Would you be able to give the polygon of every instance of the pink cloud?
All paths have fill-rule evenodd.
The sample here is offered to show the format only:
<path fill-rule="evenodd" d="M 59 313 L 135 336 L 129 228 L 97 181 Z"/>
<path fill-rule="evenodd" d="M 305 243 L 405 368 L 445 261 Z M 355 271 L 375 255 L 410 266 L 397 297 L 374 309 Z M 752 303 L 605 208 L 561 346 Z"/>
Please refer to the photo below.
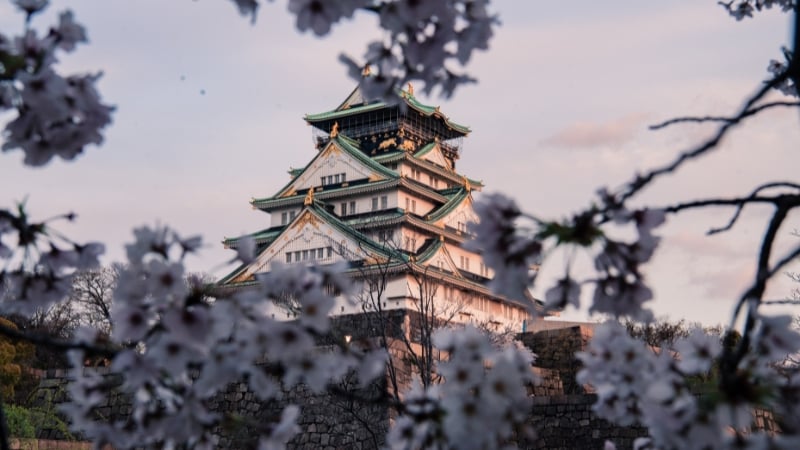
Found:
<path fill-rule="evenodd" d="M 635 113 L 604 122 L 577 122 L 544 139 L 541 144 L 552 146 L 579 149 L 586 149 L 606 146 L 619 147 L 632 140 L 638 132 L 642 131 L 646 127 L 645 120 L 651 115 L 644 113 Z"/>

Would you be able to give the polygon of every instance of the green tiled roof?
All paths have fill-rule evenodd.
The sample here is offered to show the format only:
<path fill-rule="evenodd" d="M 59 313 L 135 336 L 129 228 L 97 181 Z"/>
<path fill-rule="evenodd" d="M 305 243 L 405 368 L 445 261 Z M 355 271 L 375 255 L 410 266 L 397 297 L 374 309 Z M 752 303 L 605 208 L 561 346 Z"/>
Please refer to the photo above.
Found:
<path fill-rule="evenodd" d="M 256 244 L 260 245 L 272 242 L 281 233 L 285 226 L 279 226 L 275 227 L 272 227 L 249 234 L 237 237 L 223 239 L 223 245 L 233 248 L 236 248 L 236 246 L 241 239 L 245 237 L 249 237 L 253 238 Z"/>
<path fill-rule="evenodd" d="M 408 256 L 400 251 L 378 244 L 367 236 L 342 221 L 336 216 L 328 212 L 316 199 L 311 205 L 306 205 L 304 209 L 295 219 L 296 222 L 307 210 L 321 218 L 323 221 L 357 242 L 364 248 L 374 252 L 392 261 L 393 260 L 404 263 L 408 263 Z M 272 242 L 292 224 L 288 224 L 290 225 L 268 229 L 248 235 L 254 237 L 257 235 L 264 237 L 270 236 Z M 248 265 L 242 264 L 233 271 L 224 277 L 220 279 L 219 283 L 224 284 L 240 275 L 243 271 L 247 269 Z M 258 250 L 258 258 L 269 246 L 269 244 Z M 225 243 L 229 241 L 235 242 L 242 238 L 226 239 Z M 273 237 L 272 233 L 277 233 Z"/>
<path fill-rule="evenodd" d="M 339 145 L 339 146 L 349 154 L 365 164 L 370 168 L 387 177 L 388 178 L 396 178 L 400 175 L 395 171 L 390 169 L 378 163 L 361 151 L 358 142 L 340 134 L 333 138 Z"/>
<path fill-rule="evenodd" d="M 439 250 L 443 244 L 443 240 L 436 238 L 432 238 L 430 244 L 421 249 L 421 250 L 416 256 L 418 262 L 424 262 L 433 257 Z"/>
<path fill-rule="evenodd" d="M 357 142 L 342 135 L 337 135 L 334 139 L 333 137 L 328 145 L 336 145 L 348 154 L 364 164 L 371 169 L 389 178 L 395 178 L 400 177 L 398 173 L 376 162 L 366 155 L 360 150 Z M 325 151 L 320 151 L 303 169 L 292 169 L 297 172 L 295 176 L 293 173 L 293 178 L 287 184 L 283 186 L 273 198 L 282 195 L 294 183 L 295 179 L 308 169 L 312 165 L 314 161 L 322 155 Z"/>
<path fill-rule="evenodd" d="M 456 193 L 452 194 L 447 202 L 439 208 L 424 218 L 428 221 L 433 222 L 441 219 L 454 210 L 466 199 L 470 197 L 470 192 L 462 186 Z"/>
<path fill-rule="evenodd" d="M 369 191 L 378 190 L 395 186 L 400 182 L 398 178 L 367 183 L 350 184 L 344 187 L 329 188 L 321 191 L 315 191 L 315 198 L 319 199 L 334 196 L 347 195 L 351 193 L 358 193 L 365 190 Z M 297 195 L 285 197 L 278 197 L 276 196 L 251 200 L 251 204 L 257 208 L 264 208 L 288 205 L 301 202 L 307 193 L 307 189 L 298 191 Z"/>
<path fill-rule="evenodd" d="M 414 153 L 414 157 L 418 158 L 423 156 L 428 153 L 436 147 L 437 143 L 435 142 L 430 142 L 419 149 Z"/>
<path fill-rule="evenodd" d="M 314 122 L 335 119 L 370 111 L 378 110 L 387 107 L 387 104 L 383 102 L 377 102 L 369 104 L 353 107 L 341 110 L 336 110 L 315 114 L 306 114 L 304 119 L 309 122 Z"/>
<path fill-rule="evenodd" d="M 318 206 L 315 201 L 313 204 L 308 206 L 313 212 L 322 217 L 324 221 L 338 230 L 361 244 L 363 244 L 371 250 L 385 257 L 403 260 L 407 260 L 407 256 L 396 250 L 379 244 L 339 219 L 336 215 L 330 213 L 323 208 Z"/>
<path fill-rule="evenodd" d="M 349 226 L 358 227 L 363 225 L 378 224 L 382 222 L 395 220 L 404 216 L 405 212 L 399 208 L 395 208 L 395 209 L 366 213 L 351 217 L 346 217 L 343 219 Z"/>
<path fill-rule="evenodd" d="M 463 183 L 464 176 L 429 162 L 423 159 L 417 157 L 422 149 L 412 156 L 405 152 L 401 151 L 388 153 L 374 157 L 374 161 L 384 164 L 406 160 L 414 163 L 419 166 L 436 173 L 458 183 Z M 466 177 L 472 187 L 484 187 L 483 182 Z M 462 186 L 451 187 L 436 191 L 444 195 L 446 190 L 460 189 Z M 429 148 L 426 152 L 431 150 Z M 428 146 L 427 144 L 423 149 Z"/>
<path fill-rule="evenodd" d="M 315 199 L 325 199 L 339 196 L 345 194 L 377 191 L 400 186 L 424 196 L 430 200 L 443 203 L 447 202 L 448 198 L 442 195 L 437 191 L 421 183 L 403 178 L 397 177 L 392 179 L 352 185 L 319 191 L 315 191 Z M 251 205 L 256 208 L 262 209 L 293 205 L 302 201 L 307 193 L 307 189 L 299 191 L 296 195 L 285 197 L 279 197 L 275 196 L 271 197 L 251 200 Z"/>
<path fill-rule="evenodd" d="M 334 110 L 315 114 L 306 114 L 304 118 L 307 122 L 318 122 L 337 119 L 366 112 L 373 111 L 392 106 L 382 101 L 351 107 L 346 107 L 347 100 Z M 465 135 L 471 131 L 469 127 L 452 122 L 443 114 L 439 111 L 437 107 L 426 105 L 420 102 L 410 93 L 402 91 L 399 95 L 409 107 L 429 117 L 434 116 L 438 117 L 444 121 L 447 126 Z M 348 99 L 353 96 L 352 92 Z"/>

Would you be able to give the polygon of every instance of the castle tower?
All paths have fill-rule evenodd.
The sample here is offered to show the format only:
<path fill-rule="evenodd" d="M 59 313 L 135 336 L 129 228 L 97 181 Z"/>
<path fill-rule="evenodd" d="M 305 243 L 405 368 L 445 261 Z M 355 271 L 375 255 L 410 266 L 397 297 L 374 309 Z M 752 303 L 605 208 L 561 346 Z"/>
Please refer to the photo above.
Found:
<path fill-rule="evenodd" d="M 521 331 L 529 317 L 526 304 L 494 295 L 486 286 L 493 274 L 484 264 L 479 254 L 465 250 L 462 245 L 470 238 L 466 224 L 477 219 L 473 209 L 473 192 L 482 190 L 483 184 L 456 171 L 463 139 L 471 132 L 468 127 L 453 122 L 437 108 L 418 102 L 411 85 L 400 93 L 401 103 L 392 105 L 379 101 L 366 101 L 358 87 L 333 111 L 305 115 L 305 121 L 313 127 L 312 137 L 316 152 L 305 167 L 288 171 L 292 179 L 272 196 L 250 200 L 252 207 L 269 214 L 271 227 L 248 235 L 257 243 L 256 261 L 238 268 L 219 282 L 223 288 L 243 288 L 253 284 L 257 274 L 269 271 L 272 264 L 328 264 L 346 260 L 349 274 L 363 285 L 365 300 L 354 305 L 342 300 L 335 307 L 335 314 L 352 314 L 380 310 L 419 310 L 420 302 L 433 304 L 435 313 L 450 321 L 464 323 L 471 322 L 499 329 Z M 275 317 L 292 317 L 290 308 L 276 307 Z M 242 237 L 223 240 L 225 247 L 236 248 Z"/>

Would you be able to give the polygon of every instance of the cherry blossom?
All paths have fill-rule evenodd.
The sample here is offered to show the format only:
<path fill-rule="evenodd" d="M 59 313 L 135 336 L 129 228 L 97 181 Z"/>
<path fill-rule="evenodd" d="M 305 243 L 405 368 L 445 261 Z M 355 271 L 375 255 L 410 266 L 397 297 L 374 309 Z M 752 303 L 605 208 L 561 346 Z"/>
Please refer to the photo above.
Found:
<path fill-rule="evenodd" d="M 352 301 L 353 288 L 341 265 L 314 267 L 275 265 L 248 290 L 215 293 L 215 298 L 199 299 L 184 282 L 184 259 L 202 248 L 199 236 L 183 237 L 165 225 L 136 227 L 133 242 L 125 247 L 128 260 L 115 289 L 110 343 L 101 341 L 99 333 L 81 330 L 71 342 L 70 401 L 63 406 L 72 426 L 99 446 L 215 448 L 219 440 L 213 433 L 225 417 L 209 408 L 209 400 L 232 382 L 244 382 L 264 402 L 301 383 L 320 393 L 348 374 L 356 374 L 362 386 L 384 374 L 388 353 L 341 344 L 320 348 L 316 342 L 330 332 L 330 312 L 337 301 Z M 797 448 L 800 425 L 800 379 L 780 362 L 800 350 L 800 334 L 791 327 L 791 317 L 763 315 L 756 294 L 742 298 L 750 306 L 740 345 L 725 344 L 697 329 L 670 349 L 655 350 L 630 337 L 616 320 L 599 326 L 587 349 L 577 355 L 583 364 L 577 380 L 597 392 L 596 415 L 620 425 L 645 425 L 650 437 L 635 440 L 634 448 Z M 632 183 L 615 191 L 603 188 L 589 207 L 561 220 L 543 220 L 522 212 L 514 200 L 501 194 L 486 194 L 474 207 L 481 221 L 471 227 L 476 239 L 470 244 L 496 273 L 491 286 L 500 295 L 529 302 L 538 265 L 558 250 L 585 255 L 595 264 L 585 277 L 567 270 L 545 293 L 545 308 L 578 306 L 581 286 L 594 286 L 590 312 L 647 321 L 653 314 L 643 306 L 653 297 L 641 267 L 653 258 L 661 241 L 655 230 L 682 207 L 628 209 L 636 192 L 662 173 L 671 173 L 684 160 L 680 158 L 672 169 L 637 176 Z M 530 369 L 535 356 L 519 346 L 494 347 L 476 328 L 438 330 L 432 342 L 446 357 L 434 369 L 442 382 L 424 386 L 418 382 L 398 400 L 398 415 L 386 438 L 387 448 L 506 448 L 514 430 L 527 430 L 528 386 L 537 381 Z M 56 157 L 72 161 L 90 144 L 100 145 L 114 109 L 103 103 L 96 87 L 101 74 L 61 75 L 55 62 L 87 40 L 87 33 L 69 10 L 59 14 L 57 23 L 44 34 L 31 26 L 31 17 L 48 7 L 48 0 L 13 0 L 25 17 L 24 30 L 17 36 L 0 35 L 3 76 L 0 82 L 0 111 L 10 113 L 3 134 L 3 151 L 22 150 L 26 166 L 43 166 Z M 340 56 L 351 75 L 361 81 L 365 65 L 375 71 L 361 83 L 367 97 L 390 99 L 407 80 L 423 80 L 426 94 L 437 88 L 446 96 L 472 78 L 454 69 L 469 62 L 474 51 L 487 49 L 497 23 L 487 0 L 448 0 L 444 1 L 288 0 L 299 30 L 327 36 L 334 24 L 359 12 L 376 14 L 385 38 L 369 43 L 361 59 Z M 51 222 L 32 222 L 21 205 L 16 211 L 0 209 L 0 313 L 30 315 L 65 299 L 74 271 L 96 267 L 105 247 L 99 243 L 76 243 L 60 236 Z M 83 367 L 90 350 L 109 357 L 111 370 L 121 378 L 121 391 L 133 400 L 130 418 L 100 421 L 95 413 L 112 392 L 106 378 Z M 299 407 L 288 404 L 276 421 L 259 429 L 260 449 L 281 449 L 298 431 Z M 732 0 L 720 4 L 738 21 L 774 7 L 787 11 L 798 8 L 796 0 Z M 796 83 L 786 72 L 796 65 L 793 50 L 783 48 L 784 61 L 769 61 L 770 85 L 787 95 L 799 95 Z M 746 434 L 756 405 L 774 410 L 786 426 L 785 435 Z M 719 372 L 711 395 L 699 402 L 690 377 L 708 377 L 713 369 Z M 243 239 L 233 262 L 251 263 L 255 256 L 255 242 Z M 259 0 L 232 0 L 242 14 L 255 18 Z M 285 308 L 295 320 L 277 321 L 270 313 L 276 306 Z M 759 271 L 757 284 L 780 268 Z M 631 239 L 611 238 L 622 228 Z"/>
<path fill-rule="evenodd" d="M 678 340 L 675 344 L 675 349 L 679 355 L 678 367 L 684 374 L 694 374 L 705 373 L 710 369 L 714 359 L 718 356 L 721 351 L 721 344 L 718 338 L 707 334 L 700 328 L 695 328 L 687 338 Z"/>

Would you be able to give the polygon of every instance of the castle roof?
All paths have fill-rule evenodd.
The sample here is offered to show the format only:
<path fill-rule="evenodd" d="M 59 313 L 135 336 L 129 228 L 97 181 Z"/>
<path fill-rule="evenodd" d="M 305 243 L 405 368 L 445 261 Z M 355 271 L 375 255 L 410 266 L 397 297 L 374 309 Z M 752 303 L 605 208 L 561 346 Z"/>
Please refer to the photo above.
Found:
<path fill-rule="evenodd" d="M 359 84 L 336 109 L 316 114 L 305 114 L 304 119 L 310 124 L 326 131 L 330 129 L 333 122 L 344 118 L 399 106 L 389 104 L 383 101 L 368 101 L 364 96 Z M 446 138 L 465 136 L 471 132 L 470 127 L 453 122 L 441 112 L 438 106 L 432 106 L 421 103 L 413 94 L 412 90 L 400 91 L 399 96 L 404 105 L 426 117 L 442 121 L 451 132 Z"/>

